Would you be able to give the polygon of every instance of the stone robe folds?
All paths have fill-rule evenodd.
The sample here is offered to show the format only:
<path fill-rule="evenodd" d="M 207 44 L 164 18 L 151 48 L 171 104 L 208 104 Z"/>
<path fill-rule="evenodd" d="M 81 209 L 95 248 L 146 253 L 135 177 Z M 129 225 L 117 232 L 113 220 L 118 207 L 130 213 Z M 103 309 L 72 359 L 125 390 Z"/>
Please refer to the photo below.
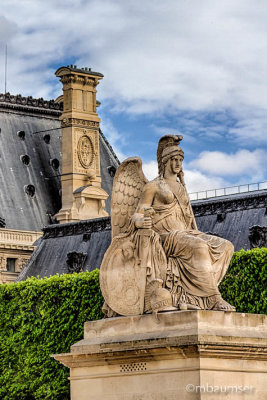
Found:
<path fill-rule="evenodd" d="M 171 292 L 174 306 L 185 303 L 204 309 L 211 309 L 215 307 L 220 297 L 218 286 L 225 274 L 232 256 L 234 249 L 232 244 L 225 239 L 203 233 L 197 230 L 193 213 L 187 193 L 185 189 L 181 184 L 177 182 L 179 192 L 174 194 L 163 179 L 158 178 L 159 184 L 164 186 L 164 192 L 170 192 L 174 195 L 171 203 L 158 206 L 152 205 L 155 212 L 153 219 L 153 230 L 159 234 L 162 240 L 162 245 L 168 260 L 167 270 L 166 285 L 167 289 Z"/>

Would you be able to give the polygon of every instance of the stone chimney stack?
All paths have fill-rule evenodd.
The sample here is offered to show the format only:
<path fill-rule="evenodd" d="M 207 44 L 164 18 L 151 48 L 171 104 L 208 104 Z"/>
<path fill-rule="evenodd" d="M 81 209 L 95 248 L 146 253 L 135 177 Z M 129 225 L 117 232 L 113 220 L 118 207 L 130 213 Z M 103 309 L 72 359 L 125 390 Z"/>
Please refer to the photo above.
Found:
<path fill-rule="evenodd" d="M 60 67 L 55 74 L 59 77 L 63 85 L 63 100 L 64 104 L 62 116 L 60 117 L 62 130 L 62 174 L 61 178 L 62 190 L 62 207 L 56 217 L 60 223 L 72 222 L 85 219 L 90 219 L 103 217 L 108 215 L 104 209 L 105 205 L 105 201 L 108 195 L 101 187 L 100 161 L 99 144 L 99 127 L 100 119 L 96 111 L 96 87 L 99 80 L 103 78 L 102 74 L 94 72 L 87 68 L 78 69 L 76 66 Z"/>

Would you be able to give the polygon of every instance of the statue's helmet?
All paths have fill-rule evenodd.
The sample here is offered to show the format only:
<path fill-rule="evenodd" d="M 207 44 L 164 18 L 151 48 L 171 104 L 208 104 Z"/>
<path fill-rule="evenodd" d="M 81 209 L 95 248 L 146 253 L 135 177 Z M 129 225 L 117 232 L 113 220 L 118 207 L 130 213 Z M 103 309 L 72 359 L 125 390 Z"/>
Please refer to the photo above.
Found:
<path fill-rule="evenodd" d="M 150 303 L 152 311 L 158 313 L 156 312 L 163 311 L 171 311 L 176 310 L 176 308 L 172 306 L 172 297 L 170 293 L 167 289 L 163 288 L 157 288 L 157 289 L 153 291 L 150 297 Z"/>
<path fill-rule="evenodd" d="M 157 157 L 159 173 L 160 176 L 163 172 L 164 168 L 164 164 L 168 161 L 168 159 L 177 154 L 182 156 L 183 157 L 184 157 L 184 153 L 182 149 L 178 146 L 179 144 L 183 138 L 181 135 L 165 135 L 159 140 L 157 152 Z"/>

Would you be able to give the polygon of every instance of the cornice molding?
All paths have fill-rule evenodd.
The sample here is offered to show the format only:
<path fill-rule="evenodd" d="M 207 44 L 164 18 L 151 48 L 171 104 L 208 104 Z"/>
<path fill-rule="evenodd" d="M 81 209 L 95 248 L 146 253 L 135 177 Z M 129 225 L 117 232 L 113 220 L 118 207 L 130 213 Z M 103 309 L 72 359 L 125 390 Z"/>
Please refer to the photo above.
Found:
<path fill-rule="evenodd" d="M 239 199 L 216 200 L 205 202 L 196 205 L 192 204 L 195 216 L 201 216 L 215 214 L 223 212 L 227 213 L 239 210 L 267 207 L 267 192 L 263 194 L 256 194 Z M 111 230 L 110 217 L 106 217 L 102 218 L 75 222 L 64 224 L 57 224 L 48 226 L 43 229 L 43 239 L 82 234 L 89 234 L 94 232 L 107 231 Z"/>
<path fill-rule="evenodd" d="M 19 94 L 17 95 L 12 95 L 9 93 L 4 94 L 0 94 L 0 107 L 3 108 L 22 111 L 27 112 L 43 114 L 48 114 L 56 116 L 60 116 L 63 110 L 63 103 L 58 103 L 53 100 L 45 100 L 41 98 L 36 99 L 31 96 L 25 97 Z"/>
<path fill-rule="evenodd" d="M 84 119 L 74 118 L 63 118 L 61 121 L 61 126 L 64 127 L 74 126 L 88 128 L 99 128 L 99 122 L 95 121 L 89 121 Z"/>
<path fill-rule="evenodd" d="M 63 75 L 60 80 L 64 84 L 81 84 L 85 86 L 87 85 L 90 86 L 96 87 L 98 84 L 97 78 L 93 79 L 86 76 L 72 75 Z"/>
<path fill-rule="evenodd" d="M 225 199 L 217 199 L 209 200 L 197 201 L 197 203 L 191 202 L 195 217 L 197 217 L 222 213 L 226 213 L 244 210 L 252 209 L 263 208 L 267 207 L 267 191 L 262 192 L 258 192 L 253 194 L 248 195 L 244 195 L 244 197 L 238 197 L 234 196 L 232 199 L 228 197 Z"/>
<path fill-rule="evenodd" d="M 48 226 L 43 229 L 43 237 L 44 239 L 60 237 L 66 236 L 70 236 L 84 234 L 90 234 L 95 232 L 110 231 L 111 227 L 110 217 L 101 218 L 90 220 L 86 220 L 75 222 L 64 224 L 60 224 L 52 225 Z"/>

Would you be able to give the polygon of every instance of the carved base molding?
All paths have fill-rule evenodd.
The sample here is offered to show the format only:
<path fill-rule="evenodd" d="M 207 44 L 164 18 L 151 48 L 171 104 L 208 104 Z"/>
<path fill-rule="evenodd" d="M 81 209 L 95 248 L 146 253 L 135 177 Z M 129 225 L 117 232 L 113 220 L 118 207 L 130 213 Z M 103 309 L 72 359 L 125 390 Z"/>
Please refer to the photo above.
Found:
<path fill-rule="evenodd" d="M 164 400 L 223 399 L 227 398 L 264 400 L 267 394 L 266 383 L 266 372 L 267 350 L 266 346 L 267 328 L 267 317 L 263 315 L 202 311 L 161 312 L 158 322 L 153 315 L 122 317 L 84 323 L 84 339 L 72 346 L 70 353 L 52 356 L 70 369 L 71 400 L 104 400 Z"/>
<path fill-rule="evenodd" d="M 105 201 L 109 195 L 100 187 L 89 185 L 78 189 L 73 193 L 74 197 L 74 201 L 73 205 L 71 209 L 64 209 L 62 208 L 56 216 L 56 219 L 61 223 L 65 223 L 78 221 L 82 220 L 100 218 L 109 216 L 108 215 L 104 208 L 105 206 Z"/>

